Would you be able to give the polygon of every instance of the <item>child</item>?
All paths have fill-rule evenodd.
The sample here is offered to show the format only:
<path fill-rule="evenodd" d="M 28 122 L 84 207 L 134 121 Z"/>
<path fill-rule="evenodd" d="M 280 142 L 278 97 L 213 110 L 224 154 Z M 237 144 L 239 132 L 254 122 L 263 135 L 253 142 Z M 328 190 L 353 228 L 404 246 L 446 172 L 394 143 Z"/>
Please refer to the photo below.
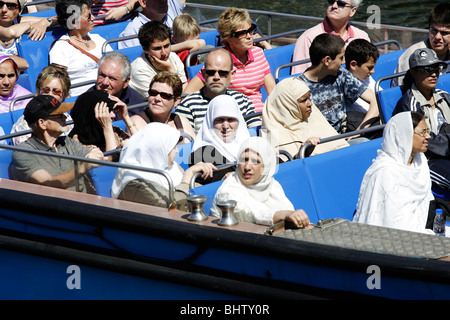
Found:
<path fill-rule="evenodd" d="M 199 39 L 200 31 L 200 26 L 195 18 L 188 14 L 181 14 L 176 17 L 173 22 L 172 51 L 177 53 L 181 60 L 184 64 L 187 57 L 191 52 L 199 50 L 205 48 L 205 42 L 203 39 Z M 196 58 L 191 61 L 191 65 L 197 64 L 198 62 Z"/>

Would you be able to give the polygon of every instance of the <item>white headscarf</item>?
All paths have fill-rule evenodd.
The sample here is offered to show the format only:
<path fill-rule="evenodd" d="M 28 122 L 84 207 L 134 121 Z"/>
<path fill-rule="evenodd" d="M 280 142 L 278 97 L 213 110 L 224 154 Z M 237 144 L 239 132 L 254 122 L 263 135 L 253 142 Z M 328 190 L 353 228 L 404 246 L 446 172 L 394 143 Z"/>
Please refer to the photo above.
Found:
<path fill-rule="evenodd" d="M 383 138 L 382 149 L 378 151 L 377 157 L 367 171 L 362 182 L 357 207 L 357 211 L 353 220 L 362 223 L 418 232 L 432 233 L 432 231 L 425 228 L 428 216 L 429 202 L 434 199 L 431 190 L 431 182 L 427 159 L 423 153 L 419 153 L 414 156 L 411 166 L 407 164 L 412 151 L 414 129 L 410 112 L 402 112 L 392 117 L 386 125 Z"/>
<path fill-rule="evenodd" d="M 277 165 L 275 152 L 272 146 L 264 139 L 260 137 L 250 137 L 240 146 L 238 154 L 240 156 L 244 153 L 246 149 L 250 149 L 258 153 L 262 160 L 264 167 L 262 175 L 259 181 L 252 185 L 248 186 L 242 183 L 239 176 L 237 167 L 235 174 L 226 179 L 216 193 L 213 206 L 211 210 L 211 214 L 217 217 L 221 217 L 221 210 L 216 206 L 216 201 L 221 200 L 234 200 L 238 202 L 234 210 L 234 216 L 240 221 L 269 225 L 273 225 L 273 217 L 276 211 L 283 210 L 295 210 L 292 204 L 286 196 L 282 187 L 273 177 L 276 171 Z"/>
<path fill-rule="evenodd" d="M 192 151 L 207 145 L 213 145 L 225 158 L 231 162 L 236 161 L 238 149 L 241 143 L 250 136 L 247 127 L 236 100 L 228 95 L 224 94 L 213 98 L 210 102 L 204 119 L 202 125 L 194 142 Z M 224 142 L 216 133 L 213 126 L 214 120 L 219 117 L 229 117 L 236 118 L 240 122 L 236 131 L 235 138 L 231 141 Z"/>
<path fill-rule="evenodd" d="M 180 132 L 174 128 L 162 123 L 154 122 L 148 124 L 131 137 L 125 145 L 121 152 L 120 163 L 148 168 L 152 168 L 166 171 L 172 179 L 173 186 L 179 185 L 182 179 L 182 173 L 177 165 L 168 166 L 168 155 L 178 142 L 180 137 Z M 112 185 L 111 196 L 116 199 L 122 190 L 130 180 L 139 179 L 156 183 L 168 190 L 169 186 L 167 180 L 163 175 L 142 171 L 119 168 Z"/>

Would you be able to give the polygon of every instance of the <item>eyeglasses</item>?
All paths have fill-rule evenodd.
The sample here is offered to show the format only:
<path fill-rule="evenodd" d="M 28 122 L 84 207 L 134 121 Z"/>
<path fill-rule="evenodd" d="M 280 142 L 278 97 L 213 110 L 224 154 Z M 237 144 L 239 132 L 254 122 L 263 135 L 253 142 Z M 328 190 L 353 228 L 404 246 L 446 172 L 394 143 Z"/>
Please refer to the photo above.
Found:
<path fill-rule="evenodd" d="M 242 38 L 242 37 L 247 35 L 248 33 L 251 37 L 252 36 L 254 32 L 257 27 L 253 22 L 250 28 L 246 30 L 236 31 L 231 34 L 232 37 L 238 38 Z"/>
<path fill-rule="evenodd" d="M 426 129 L 424 129 L 421 131 L 419 133 L 414 131 L 414 134 L 416 134 L 422 137 L 427 137 L 425 136 L 430 135 L 431 130 L 428 128 Z"/>
<path fill-rule="evenodd" d="M 92 14 L 90 11 L 87 16 L 84 16 L 82 17 L 88 19 L 86 20 L 91 20 L 92 16 Z"/>
<path fill-rule="evenodd" d="M 156 90 L 151 89 L 148 93 L 149 93 L 149 96 L 155 97 L 159 94 L 162 99 L 166 100 L 170 100 L 175 98 L 176 97 L 172 94 L 171 94 L 164 92 L 160 92 Z"/>
<path fill-rule="evenodd" d="M 62 90 L 60 89 L 46 87 L 42 87 L 41 89 L 41 93 L 45 94 L 49 94 L 52 93 L 56 95 L 61 97 L 62 95 Z"/>
<path fill-rule="evenodd" d="M 228 76 L 230 72 L 231 71 L 223 70 L 218 70 L 206 69 L 204 70 L 206 75 L 212 77 L 213 75 L 214 77 L 217 72 L 221 78 L 224 78 Z"/>
<path fill-rule="evenodd" d="M 438 66 L 433 66 L 417 67 L 416 70 L 422 73 L 426 74 L 430 74 L 434 73 L 438 75 L 439 75 L 443 68 L 444 67 L 440 65 Z"/>
<path fill-rule="evenodd" d="M 450 31 L 446 31 L 435 28 L 437 27 L 431 26 L 430 29 L 431 34 L 436 37 L 437 33 L 440 33 L 442 37 L 448 36 L 450 33 Z"/>
<path fill-rule="evenodd" d="M 328 0 L 328 4 L 331 6 L 332 5 L 336 2 L 339 8 L 350 7 L 351 7 L 353 6 L 349 4 L 342 0 Z"/>
<path fill-rule="evenodd" d="M 11 3 L 2 1 L 0 1 L 0 8 L 4 8 L 3 7 L 5 4 L 9 10 L 13 10 L 18 8 L 19 6 L 19 5 L 15 3 Z"/>

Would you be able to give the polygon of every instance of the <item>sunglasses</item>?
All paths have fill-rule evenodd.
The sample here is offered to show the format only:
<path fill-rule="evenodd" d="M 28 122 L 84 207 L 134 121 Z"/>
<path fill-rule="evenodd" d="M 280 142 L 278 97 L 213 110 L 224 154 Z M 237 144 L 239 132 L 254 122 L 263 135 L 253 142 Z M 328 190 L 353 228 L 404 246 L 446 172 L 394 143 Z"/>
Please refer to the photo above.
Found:
<path fill-rule="evenodd" d="M 253 33 L 257 27 L 253 22 L 250 28 L 246 30 L 236 31 L 231 34 L 231 36 L 236 38 L 240 38 L 247 35 L 248 33 L 251 37 L 253 34 Z"/>
<path fill-rule="evenodd" d="M 54 88 L 44 87 L 41 88 L 41 93 L 45 94 L 49 94 L 52 93 L 56 95 L 61 96 L 62 94 L 62 90 Z"/>
<path fill-rule="evenodd" d="M 172 94 L 171 94 L 164 92 L 160 92 L 156 90 L 151 89 L 148 93 L 149 93 L 149 96 L 155 97 L 159 94 L 162 99 L 166 100 L 170 100 L 175 98 L 176 97 Z"/>
<path fill-rule="evenodd" d="M 14 3 L 12 3 L 0 1 L 0 9 L 1 7 L 2 9 L 5 4 L 9 10 L 17 9 L 19 6 L 18 4 Z"/>
<path fill-rule="evenodd" d="M 332 5 L 336 2 L 339 8 L 349 7 L 353 7 L 351 5 L 342 0 L 328 0 L 328 4 L 331 5 Z"/>
<path fill-rule="evenodd" d="M 206 75 L 212 77 L 213 75 L 214 77 L 217 72 L 221 78 L 224 78 L 228 76 L 230 72 L 231 71 L 223 70 L 218 70 L 206 69 L 204 70 Z"/>
<path fill-rule="evenodd" d="M 427 66 L 425 67 L 417 67 L 417 71 L 418 71 L 425 74 L 431 74 L 435 73 L 435 74 L 439 75 L 443 68 L 442 66 Z"/>

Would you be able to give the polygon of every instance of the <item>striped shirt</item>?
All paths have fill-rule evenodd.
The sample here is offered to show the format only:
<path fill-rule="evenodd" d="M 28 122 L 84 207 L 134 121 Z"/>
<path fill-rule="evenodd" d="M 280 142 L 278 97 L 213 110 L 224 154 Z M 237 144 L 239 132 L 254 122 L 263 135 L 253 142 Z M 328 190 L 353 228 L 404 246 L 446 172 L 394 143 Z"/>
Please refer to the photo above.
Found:
<path fill-rule="evenodd" d="M 225 45 L 225 47 L 231 54 L 233 59 L 233 63 L 236 71 L 235 76 L 228 87 L 229 89 L 241 92 L 248 96 L 253 103 L 255 112 L 261 112 L 264 104 L 262 100 L 261 88 L 264 84 L 264 77 L 271 72 L 269 64 L 267 61 L 263 51 L 260 47 L 254 46 L 248 52 L 248 61 L 243 65 L 240 60 L 236 58 L 229 47 Z M 204 79 L 200 71 L 197 75 L 204 83 Z"/>
<path fill-rule="evenodd" d="M 93 5 L 91 7 L 92 14 L 96 17 L 99 15 L 103 15 L 108 13 L 111 9 L 121 7 L 127 5 L 129 2 L 129 0 L 101 0 L 91 4 Z M 103 19 L 98 19 L 94 20 L 94 25 L 101 25 L 104 23 Z"/>
<path fill-rule="evenodd" d="M 205 117 L 210 100 L 204 94 L 204 88 L 200 89 L 200 90 L 188 95 L 176 107 L 174 113 L 187 118 L 190 122 L 196 134 L 198 132 L 202 124 L 204 117 Z M 254 106 L 247 96 L 239 92 L 227 89 L 226 93 L 236 99 L 241 112 L 244 117 L 251 114 L 255 113 Z M 259 115 L 254 117 L 249 117 L 246 119 L 247 127 L 252 127 L 262 124 Z"/>

